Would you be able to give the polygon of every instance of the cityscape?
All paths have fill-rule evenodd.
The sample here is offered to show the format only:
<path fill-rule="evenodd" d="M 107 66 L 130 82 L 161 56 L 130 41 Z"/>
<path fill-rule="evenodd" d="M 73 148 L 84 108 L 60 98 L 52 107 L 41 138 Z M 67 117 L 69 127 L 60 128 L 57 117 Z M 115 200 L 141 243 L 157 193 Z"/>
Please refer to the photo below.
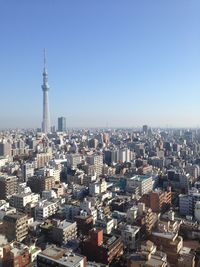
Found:
<path fill-rule="evenodd" d="M 61 27 L 66 19 L 59 20 L 66 11 L 72 23 L 74 16 L 80 33 L 91 33 L 95 29 L 95 33 L 91 38 L 85 35 L 82 43 L 86 42 L 88 46 L 96 34 L 96 28 L 92 28 L 91 17 L 97 28 L 99 22 L 104 31 L 99 30 L 103 45 L 106 42 L 106 28 L 111 26 L 113 33 L 118 27 L 110 22 L 114 19 L 116 24 L 122 18 L 124 25 L 136 17 L 138 22 L 141 16 L 144 19 L 148 13 L 149 23 L 167 20 L 169 32 L 173 31 L 168 24 L 171 20 L 177 23 L 174 25 L 174 36 L 179 33 L 176 27 L 184 28 L 183 36 L 190 34 L 184 26 L 179 24 L 181 18 L 183 24 L 187 20 L 196 24 L 199 4 L 192 0 L 190 6 L 187 1 L 172 0 L 167 3 L 152 0 L 151 5 L 144 1 L 107 0 L 107 2 L 84 0 L 71 3 L 71 1 L 2 1 L 2 22 L 12 19 L 5 32 L 15 28 L 14 21 L 22 26 L 17 34 L 14 65 L 18 63 L 19 51 L 26 50 L 26 45 L 19 43 L 26 41 L 18 39 L 23 29 L 30 34 L 28 44 L 29 50 L 31 46 L 33 59 L 38 50 L 33 47 L 39 46 L 40 55 L 36 57 L 43 63 L 37 72 L 31 71 L 32 77 L 28 78 L 31 67 L 22 65 L 27 63 L 26 53 L 20 59 L 20 64 L 14 77 L 25 77 L 26 88 L 21 95 L 15 96 L 14 87 L 20 88 L 20 80 L 7 79 L 12 73 L 5 63 L 5 54 L 10 60 L 8 49 L 3 49 L 4 41 L 8 46 L 11 44 L 4 39 L 1 45 L 3 64 L 0 63 L 3 75 L 0 81 L 2 112 L 0 117 L 0 267 L 200 267 L 200 114 L 199 102 L 195 102 L 196 90 L 199 90 L 198 77 L 194 81 L 196 85 L 193 88 L 190 82 L 186 96 L 183 94 L 193 72 L 196 78 L 196 72 L 191 70 L 187 77 L 184 73 L 187 67 L 190 68 L 189 62 L 197 54 L 195 45 L 193 52 L 188 48 L 194 40 L 188 41 L 186 58 L 189 58 L 185 67 L 180 61 L 177 66 L 177 77 L 179 70 L 182 78 L 179 85 L 183 90 L 180 95 L 178 89 L 167 91 L 171 98 L 165 98 L 167 87 L 152 92 L 152 96 L 148 98 L 150 78 L 142 78 L 140 84 L 144 82 L 145 90 L 142 86 L 132 89 L 131 80 L 126 81 L 123 70 L 132 73 L 127 64 L 120 66 L 122 76 L 116 75 L 114 59 L 111 65 L 115 71 L 106 73 L 106 65 L 110 58 L 105 61 L 105 69 L 94 76 L 89 75 L 92 85 L 98 81 L 103 88 L 99 92 L 98 85 L 89 92 L 83 85 L 79 88 L 78 77 L 72 79 L 75 87 L 60 90 L 55 82 L 62 76 L 61 66 L 53 67 L 53 55 L 58 54 L 63 68 L 65 63 L 65 50 L 60 45 L 62 38 L 52 26 L 58 21 Z M 35 30 L 45 37 L 56 36 L 53 44 L 34 39 Z M 116 88 L 105 89 L 109 80 L 106 80 L 107 73 L 114 77 Z M 34 92 L 34 97 L 31 97 L 32 82 L 29 87 L 29 79 L 41 80 Z M 72 49 L 78 44 L 68 37 L 62 41 L 71 43 L 71 52 L 74 55 L 79 52 Z M 44 28 L 29 28 L 29 23 L 44 22 Z M 130 84 L 130 89 L 117 87 L 117 83 Z M 163 48 L 164 43 L 153 43 L 159 54 L 159 47 Z M 129 36 L 124 33 L 128 45 L 124 47 L 123 58 L 128 47 Z M 109 53 L 111 54 L 116 45 L 114 35 L 111 43 L 113 46 Z M 100 50 L 95 50 L 95 54 L 100 53 L 98 60 L 100 61 L 103 54 Z M 158 73 L 168 56 L 156 69 Z M 177 85 L 179 77 L 170 81 Z M 56 18 L 52 23 L 50 18 L 53 13 Z M 154 34 L 156 30 L 151 28 L 148 34 Z M 164 86 L 164 79 L 156 78 Z M 6 86 L 4 90 L 5 80 L 8 82 L 10 90 Z M 107 20 L 103 27 L 102 15 Z M 67 74 L 62 81 L 66 86 Z M 97 72 L 97 65 L 93 64 L 94 72 Z M 130 122 L 130 116 L 138 118 Z M 91 69 L 84 60 L 85 68 Z M 148 20 L 145 20 L 145 28 L 148 27 Z M 141 76 L 146 71 L 141 67 Z M 85 23 L 89 29 L 80 26 Z M 158 18 L 153 18 L 154 11 Z M 162 33 L 164 24 L 159 29 Z M 62 33 L 70 32 L 68 28 Z M 85 49 L 86 56 L 90 51 Z M 33 78 L 36 72 L 39 77 Z M 175 53 L 181 50 L 179 46 Z M 36 13 L 39 21 L 34 17 Z M 86 18 L 89 15 L 89 24 Z M 200 33 L 198 41 L 200 45 Z M 187 97 L 187 105 L 184 105 Z M 77 122 L 75 116 L 78 114 Z"/>

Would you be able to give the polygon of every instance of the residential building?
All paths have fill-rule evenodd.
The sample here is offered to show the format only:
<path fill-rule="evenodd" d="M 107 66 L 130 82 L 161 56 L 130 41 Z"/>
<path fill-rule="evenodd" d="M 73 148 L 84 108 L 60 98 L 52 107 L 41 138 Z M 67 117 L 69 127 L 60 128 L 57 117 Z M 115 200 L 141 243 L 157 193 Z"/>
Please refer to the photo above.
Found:
<path fill-rule="evenodd" d="M 28 217 L 26 214 L 22 213 L 17 213 L 15 214 L 8 214 L 3 217 L 3 224 L 6 236 L 9 242 L 10 241 L 15 240 L 20 242 L 24 239 L 25 239 L 28 234 Z"/>
<path fill-rule="evenodd" d="M 124 244 L 124 247 L 128 249 L 129 250 L 133 250 L 137 249 L 139 245 L 140 235 L 140 227 L 131 225 L 122 225 L 120 228 L 121 232 L 122 240 Z"/>
<path fill-rule="evenodd" d="M 102 229 L 94 228 L 89 233 L 89 237 L 88 239 L 84 241 L 83 248 L 83 254 L 86 255 L 87 259 L 91 261 L 99 262 L 105 264 L 109 264 L 115 259 L 123 254 L 123 243 L 121 237 L 117 237 L 113 235 L 109 235 L 103 234 L 103 230 Z"/>
<path fill-rule="evenodd" d="M 76 222 L 74 222 L 72 223 L 65 220 L 54 220 L 56 219 L 52 220 L 53 225 L 52 234 L 52 238 L 55 243 L 58 244 L 62 245 L 65 244 L 71 240 L 75 240 L 77 237 L 77 226 Z"/>
<path fill-rule="evenodd" d="M 17 193 L 17 180 L 18 180 L 16 176 L 12 176 L 4 175 L 5 176 L 0 176 L 0 199 L 6 199 L 10 198 L 13 194 Z"/>
<path fill-rule="evenodd" d="M 152 209 L 153 212 L 163 212 L 167 210 L 171 205 L 172 198 L 172 194 L 170 190 L 168 191 L 154 190 L 156 191 L 153 191 L 143 195 L 139 201 L 145 203 L 146 206 Z"/>
<path fill-rule="evenodd" d="M 86 257 L 82 256 L 83 255 L 76 254 L 71 251 L 68 249 L 61 248 L 53 245 L 47 248 L 37 255 L 37 266 L 40 267 L 44 267 L 48 266 L 55 267 L 59 266 L 60 267 L 86 267 Z"/>

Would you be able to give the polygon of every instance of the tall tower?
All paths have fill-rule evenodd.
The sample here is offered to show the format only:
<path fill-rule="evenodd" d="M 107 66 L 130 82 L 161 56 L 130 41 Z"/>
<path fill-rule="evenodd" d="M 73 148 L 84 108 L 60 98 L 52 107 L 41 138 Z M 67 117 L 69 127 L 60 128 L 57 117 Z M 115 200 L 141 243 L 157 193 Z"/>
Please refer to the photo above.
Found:
<path fill-rule="evenodd" d="M 50 132 L 50 121 L 49 104 L 48 93 L 49 89 L 48 80 L 48 75 L 46 67 L 46 54 L 44 49 L 44 61 L 43 78 L 43 82 L 42 86 L 43 94 L 43 113 L 42 130 L 45 134 L 46 133 Z"/>

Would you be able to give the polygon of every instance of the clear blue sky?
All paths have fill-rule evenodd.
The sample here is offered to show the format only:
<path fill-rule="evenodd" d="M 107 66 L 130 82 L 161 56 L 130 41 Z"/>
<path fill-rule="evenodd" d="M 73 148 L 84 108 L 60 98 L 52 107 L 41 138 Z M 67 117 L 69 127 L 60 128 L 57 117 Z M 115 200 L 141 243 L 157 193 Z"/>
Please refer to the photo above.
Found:
<path fill-rule="evenodd" d="M 0 0 L 0 97 L 1 101 L 0 128 L 9 127 L 40 127 L 42 116 L 42 88 L 43 48 L 46 47 L 50 90 L 49 94 L 52 124 L 55 124 L 58 116 L 67 116 L 68 126 L 86 127 L 91 126 L 138 126 L 146 123 L 153 126 L 196 126 L 200 124 L 200 0 L 16 0 Z"/>

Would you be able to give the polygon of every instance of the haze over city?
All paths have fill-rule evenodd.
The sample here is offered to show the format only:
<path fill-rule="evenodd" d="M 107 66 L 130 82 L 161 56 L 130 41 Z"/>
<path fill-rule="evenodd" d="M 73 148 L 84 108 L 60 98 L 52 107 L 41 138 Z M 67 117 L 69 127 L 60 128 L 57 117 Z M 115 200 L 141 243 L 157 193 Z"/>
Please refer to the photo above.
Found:
<path fill-rule="evenodd" d="M 47 50 L 47 65 L 50 90 L 49 97 L 51 124 L 55 126 L 57 117 L 64 115 L 67 119 L 67 127 L 135 127 L 145 124 L 164 127 L 199 127 L 200 104 L 200 30 L 199 1 L 172 0 L 164 1 L 123 1 L 115 0 L 53 1 L 45 0 L 28 1 L 22 0 L 16 1 L 0 0 L 0 30 L 1 34 L 0 49 L 1 53 L 0 68 L 1 77 L 0 81 L 1 101 L 0 128 L 31 127 L 41 127 L 42 113 L 42 94 L 43 48 Z"/>

